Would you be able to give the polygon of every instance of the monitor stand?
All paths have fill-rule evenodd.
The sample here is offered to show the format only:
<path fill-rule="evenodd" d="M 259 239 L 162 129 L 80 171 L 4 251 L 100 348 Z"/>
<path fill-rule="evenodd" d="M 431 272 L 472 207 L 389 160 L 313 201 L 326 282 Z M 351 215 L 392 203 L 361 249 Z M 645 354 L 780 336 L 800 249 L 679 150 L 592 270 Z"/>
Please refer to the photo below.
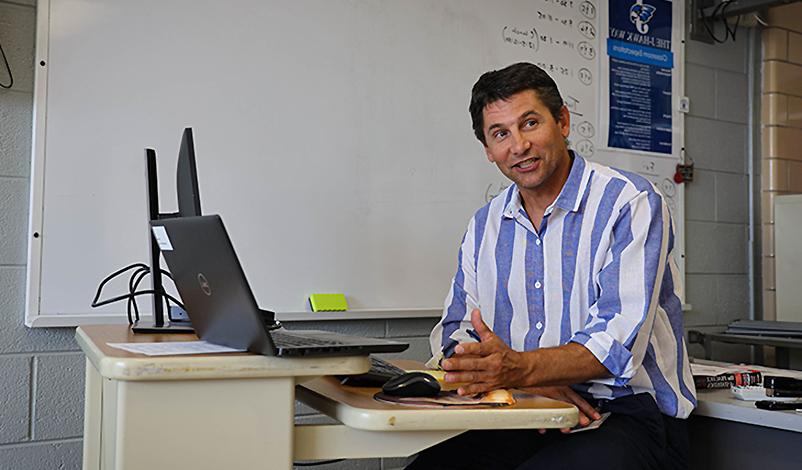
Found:
<path fill-rule="evenodd" d="M 133 323 L 132 327 L 132 331 L 137 334 L 194 334 L 195 332 L 190 324 L 183 322 L 166 322 L 161 325 L 157 325 L 154 323 L 146 323 L 143 321 Z"/>
<path fill-rule="evenodd" d="M 164 293 L 160 261 L 161 251 L 157 240 L 153 232 L 149 228 L 150 260 L 150 269 L 153 291 L 152 295 L 153 323 L 148 324 L 143 321 L 136 321 L 131 328 L 134 334 L 150 334 L 159 333 L 167 334 L 176 333 L 189 334 L 196 333 L 189 322 L 172 322 L 165 320 L 163 299 Z M 174 217 L 180 214 L 161 214 L 159 209 L 157 175 L 156 154 L 154 149 L 145 149 L 146 159 L 147 194 L 148 210 L 148 224 L 152 221 L 165 217 Z"/>

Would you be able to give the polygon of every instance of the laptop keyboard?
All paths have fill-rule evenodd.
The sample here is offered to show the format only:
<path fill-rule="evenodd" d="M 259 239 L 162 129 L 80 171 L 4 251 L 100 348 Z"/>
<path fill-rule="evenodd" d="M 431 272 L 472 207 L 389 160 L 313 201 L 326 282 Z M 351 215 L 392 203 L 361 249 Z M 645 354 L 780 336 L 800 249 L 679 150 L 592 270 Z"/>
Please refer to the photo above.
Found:
<path fill-rule="evenodd" d="M 348 345 L 347 344 L 340 341 L 315 338 L 304 336 L 298 336 L 286 333 L 273 331 L 269 333 L 276 347 L 281 348 L 321 347 Z"/>

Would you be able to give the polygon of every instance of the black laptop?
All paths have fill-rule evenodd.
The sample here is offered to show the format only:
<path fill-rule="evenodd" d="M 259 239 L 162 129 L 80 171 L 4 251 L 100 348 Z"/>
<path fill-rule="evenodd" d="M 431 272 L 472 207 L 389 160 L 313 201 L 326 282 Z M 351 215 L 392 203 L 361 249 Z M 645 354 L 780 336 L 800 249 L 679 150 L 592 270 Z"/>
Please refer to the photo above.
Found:
<path fill-rule="evenodd" d="M 195 217 L 184 217 L 151 222 L 152 229 L 168 265 L 174 281 L 198 337 L 209 342 L 271 356 L 340 355 L 399 352 L 408 348 L 408 344 L 389 340 L 358 337 L 322 331 L 287 331 L 275 319 L 273 313 L 259 309 L 221 218 L 216 215 Z"/>

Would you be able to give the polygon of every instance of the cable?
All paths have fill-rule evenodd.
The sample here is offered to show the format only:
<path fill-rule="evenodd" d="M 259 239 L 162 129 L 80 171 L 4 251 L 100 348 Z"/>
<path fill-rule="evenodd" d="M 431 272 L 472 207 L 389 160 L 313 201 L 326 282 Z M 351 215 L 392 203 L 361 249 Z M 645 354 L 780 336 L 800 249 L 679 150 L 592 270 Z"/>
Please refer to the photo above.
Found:
<path fill-rule="evenodd" d="M 168 320 L 172 320 L 170 317 L 171 308 L 170 297 L 165 296 L 164 299 L 166 306 L 166 311 Z M 160 268 L 160 274 L 170 279 L 175 287 L 175 281 L 170 272 Z M 181 309 L 186 310 L 184 306 L 180 304 L 177 304 Z"/>
<path fill-rule="evenodd" d="M 98 287 L 95 295 L 90 306 L 94 308 L 127 299 L 127 306 L 126 311 L 129 323 L 130 325 L 139 320 L 139 310 L 136 297 L 147 294 L 159 294 L 164 298 L 169 310 L 171 301 L 186 311 L 184 304 L 163 290 L 157 291 L 152 289 L 141 291 L 137 291 L 140 284 L 147 275 L 151 274 L 151 268 L 143 263 L 134 263 L 114 272 L 102 280 Z M 103 289 L 106 284 L 113 279 L 131 270 L 134 270 L 128 281 L 128 286 L 129 290 L 128 294 L 102 300 L 100 298 Z M 159 273 L 174 282 L 172 275 L 167 271 L 159 268 Z M 132 306 L 134 315 L 132 317 Z"/>
<path fill-rule="evenodd" d="M 734 26 L 731 26 L 726 17 L 727 10 L 734 2 L 734 0 L 724 0 L 717 4 L 710 16 L 705 16 L 704 11 L 700 6 L 699 13 L 704 27 L 711 38 L 717 43 L 725 43 L 729 37 L 734 41 L 736 40 L 736 35 L 741 19 L 741 15 L 737 16 Z M 712 22 L 718 17 L 720 18 L 725 30 L 724 38 L 722 39 L 716 36 L 714 29 L 716 24 Z"/>
<path fill-rule="evenodd" d="M 129 295 L 135 292 L 143 278 L 149 274 L 150 274 L 150 269 L 138 271 L 138 276 L 133 274 L 129 280 Z M 137 323 L 140 319 L 138 305 L 134 296 L 129 297 L 127 304 L 127 309 L 129 320 L 129 324 L 133 324 L 130 313 L 131 307 L 133 306 L 135 317 Z"/>
<path fill-rule="evenodd" d="M 153 294 L 157 292 L 152 289 L 147 289 L 149 290 L 144 290 L 115 297 L 101 301 L 92 303 L 91 307 L 98 307 L 106 305 L 133 297 L 148 294 Z M 181 302 L 176 299 L 169 294 L 162 292 L 161 294 L 174 302 L 181 307 Z"/>
<path fill-rule="evenodd" d="M 727 1 L 722 3 L 724 6 L 721 11 L 722 21 L 726 30 L 725 39 L 728 34 L 732 38 L 733 42 L 736 40 L 736 32 L 738 27 L 740 23 L 741 15 L 736 18 L 735 26 L 731 28 L 729 23 L 726 18 L 726 12 L 733 2 L 732 0 Z"/>
<path fill-rule="evenodd" d="M 733 28 L 731 36 L 733 41 L 734 42 L 736 38 L 735 34 L 740 24 L 741 19 L 741 15 L 739 15 L 736 20 L 734 28 Z"/>
<path fill-rule="evenodd" d="M 709 24 L 710 19 L 715 17 L 719 14 L 719 10 L 723 8 L 724 6 L 729 4 L 733 0 L 725 0 L 718 4 L 714 9 L 710 16 L 710 17 L 705 16 L 703 7 L 699 7 L 699 14 L 703 25 L 705 29 L 712 39 L 717 43 L 723 43 L 727 41 L 728 35 L 728 31 L 729 30 L 725 29 L 725 34 L 724 39 L 720 39 L 716 36 L 714 32 L 715 24 Z"/>
<path fill-rule="evenodd" d="M 311 462 L 293 462 L 294 467 L 295 466 L 312 466 L 325 465 L 340 462 L 346 460 L 344 459 L 332 459 L 334 460 L 330 460 Z"/>
<path fill-rule="evenodd" d="M 132 269 L 136 268 L 141 269 L 143 268 L 149 270 L 150 268 L 146 265 L 142 263 L 134 263 L 126 267 L 120 269 L 114 272 L 101 281 L 99 285 L 92 303 L 93 307 L 98 300 L 101 294 L 103 287 L 112 279 Z"/>
<path fill-rule="evenodd" d="M 134 281 L 135 272 L 129 280 L 129 293 L 134 293 L 143 279 L 151 272 L 149 268 L 142 271 L 137 271 L 141 275 Z M 132 305 L 134 312 L 137 323 L 140 319 L 138 305 L 134 297 L 130 297 L 127 306 L 127 312 L 129 320 L 129 324 L 133 324 L 132 321 L 130 312 Z M 161 275 L 163 275 L 170 279 L 174 284 L 174 280 L 170 272 L 162 269 L 159 269 Z M 167 305 L 167 310 L 169 313 L 170 305 L 169 298 L 165 296 L 165 302 Z"/>
<path fill-rule="evenodd" d="M 9 81 L 8 85 L 0 83 L 0 87 L 7 89 L 9 89 L 13 86 L 14 82 L 12 72 L 5 53 L 2 47 L 2 45 L 0 42 L 0 54 L 2 57 L 4 64 L 9 76 Z"/>

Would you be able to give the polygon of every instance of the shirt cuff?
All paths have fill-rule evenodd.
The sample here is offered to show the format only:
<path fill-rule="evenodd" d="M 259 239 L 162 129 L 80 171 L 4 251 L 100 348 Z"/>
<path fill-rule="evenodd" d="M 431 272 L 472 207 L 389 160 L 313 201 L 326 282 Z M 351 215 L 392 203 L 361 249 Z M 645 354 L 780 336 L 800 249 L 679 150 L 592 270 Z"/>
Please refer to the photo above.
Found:
<path fill-rule="evenodd" d="M 633 356 L 631 352 L 609 334 L 605 331 L 601 331 L 590 333 L 579 331 L 569 340 L 582 345 L 590 351 L 603 366 L 613 375 L 615 384 L 621 386 L 626 385 L 630 379 L 634 376 L 635 371 L 632 362 Z"/>

